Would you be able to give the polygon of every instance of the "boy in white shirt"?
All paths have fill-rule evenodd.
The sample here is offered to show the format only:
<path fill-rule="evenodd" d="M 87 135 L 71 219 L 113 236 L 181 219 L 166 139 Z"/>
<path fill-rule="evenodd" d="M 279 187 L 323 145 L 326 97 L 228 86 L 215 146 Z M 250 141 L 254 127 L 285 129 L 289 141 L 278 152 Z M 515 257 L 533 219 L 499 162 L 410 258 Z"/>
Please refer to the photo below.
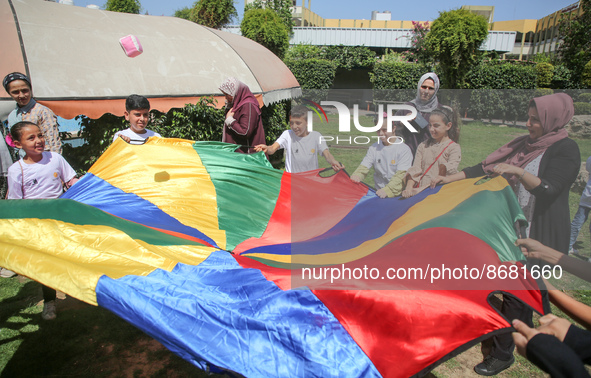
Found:
<path fill-rule="evenodd" d="M 404 180 L 406 172 L 412 165 L 413 160 L 413 156 L 410 148 L 395 135 L 396 127 L 393 123 L 391 132 L 387 132 L 387 116 L 384 112 L 384 117 L 381 129 L 377 131 L 379 140 L 370 147 L 366 155 L 359 166 L 351 176 L 352 182 L 360 182 L 365 178 L 372 166 L 374 169 L 374 181 L 377 195 L 381 198 L 400 196 L 404 187 Z"/>
<path fill-rule="evenodd" d="M 119 136 L 128 143 L 142 144 L 148 137 L 155 136 L 160 137 L 160 134 L 145 128 L 149 122 L 150 116 L 150 105 L 148 100 L 143 96 L 132 94 L 126 100 L 126 105 L 125 118 L 130 124 L 130 128 L 116 132 L 113 138 L 113 143 Z"/>
<path fill-rule="evenodd" d="M 284 131 L 280 137 L 270 146 L 262 144 L 255 146 L 255 152 L 263 151 L 268 155 L 273 155 L 277 150 L 281 148 L 285 149 L 285 172 L 296 173 L 318 169 L 318 155 L 321 154 L 336 172 L 344 168 L 342 164 L 335 159 L 329 151 L 327 146 L 320 133 L 315 131 L 309 132 L 307 129 L 307 114 L 308 110 L 303 106 L 295 106 L 290 113 L 290 124 L 291 130 Z"/>

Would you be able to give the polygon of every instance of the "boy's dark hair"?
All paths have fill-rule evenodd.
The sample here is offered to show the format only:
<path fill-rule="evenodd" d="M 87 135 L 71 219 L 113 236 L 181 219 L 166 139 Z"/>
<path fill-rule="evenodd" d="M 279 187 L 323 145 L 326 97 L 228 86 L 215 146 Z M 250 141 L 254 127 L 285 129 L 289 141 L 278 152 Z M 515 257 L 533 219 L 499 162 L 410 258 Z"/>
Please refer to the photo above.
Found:
<path fill-rule="evenodd" d="M 148 100 L 148 99 L 143 96 L 135 94 L 131 94 L 126 100 L 125 107 L 126 105 L 126 111 L 128 112 L 132 110 L 146 109 L 150 110 L 150 104 Z"/>
<path fill-rule="evenodd" d="M 20 141 L 22 134 L 22 130 L 24 127 L 31 126 L 39 127 L 38 125 L 32 122 L 28 121 L 20 121 L 13 125 L 10 130 L 11 138 L 12 136 L 13 141 Z"/>
<path fill-rule="evenodd" d="M 307 118 L 308 109 L 305 106 L 301 105 L 297 105 L 292 108 L 290 113 L 290 117 L 301 118 Z"/>

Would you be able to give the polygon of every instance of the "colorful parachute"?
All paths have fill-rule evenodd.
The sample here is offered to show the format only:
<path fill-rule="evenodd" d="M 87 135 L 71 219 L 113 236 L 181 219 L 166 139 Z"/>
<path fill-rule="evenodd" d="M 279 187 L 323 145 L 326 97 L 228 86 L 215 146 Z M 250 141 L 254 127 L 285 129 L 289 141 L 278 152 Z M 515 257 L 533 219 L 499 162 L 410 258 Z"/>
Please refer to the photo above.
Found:
<path fill-rule="evenodd" d="M 514 222 L 523 217 L 512 191 L 502 177 L 488 181 L 466 180 L 423 192 L 409 199 L 380 199 L 366 186 L 351 182 L 344 171 L 324 179 L 315 171 L 293 175 L 273 169 L 263 155 L 235 154 L 233 145 L 151 137 L 144 145 L 136 146 L 117 140 L 78 183 L 58 200 L 0 201 L 0 264 L 89 303 L 105 307 L 162 342 L 169 349 L 203 369 L 222 369 L 248 376 L 418 376 L 491 334 L 510 331 L 509 324 L 488 302 L 490 294 L 501 291 L 517 297 L 537 311 L 544 312 L 540 291 L 519 261 L 524 257 L 515 245 Z"/>

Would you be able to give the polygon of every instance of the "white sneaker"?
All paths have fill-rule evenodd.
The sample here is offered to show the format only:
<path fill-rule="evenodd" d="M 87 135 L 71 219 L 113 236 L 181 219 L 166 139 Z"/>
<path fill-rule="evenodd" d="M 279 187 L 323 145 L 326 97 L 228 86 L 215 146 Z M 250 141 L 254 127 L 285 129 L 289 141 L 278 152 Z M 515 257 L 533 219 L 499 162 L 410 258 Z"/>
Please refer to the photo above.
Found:
<path fill-rule="evenodd" d="M 5 268 L 0 268 L 0 277 L 6 278 L 10 278 L 15 276 L 18 275 L 14 272 Z"/>
<path fill-rule="evenodd" d="M 44 302 L 42 314 L 42 318 L 45 320 L 54 320 L 56 317 L 56 309 L 55 300 L 51 300 L 53 301 Z"/>
<path fill-rule="evenodd" d="M 573 255 L 578 256 L 580 255 L 578 250 L 577 250 L 573 248 L 568 251 L 568 255 L 571 256 Z"/>

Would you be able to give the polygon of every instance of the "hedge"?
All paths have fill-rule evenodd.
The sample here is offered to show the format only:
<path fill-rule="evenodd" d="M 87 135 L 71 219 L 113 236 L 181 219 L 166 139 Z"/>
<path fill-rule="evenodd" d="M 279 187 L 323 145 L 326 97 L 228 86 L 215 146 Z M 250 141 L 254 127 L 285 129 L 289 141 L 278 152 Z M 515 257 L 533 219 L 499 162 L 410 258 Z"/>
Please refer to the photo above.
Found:
<path fill-rule="evenodd" d="M 536 88 L 537 80 L 537 75 L 535 70 L 535 66 L 527 65 L 520 65 L 507 63 L 503 63 L 481 64 L 473 68 L 469 73 L 467 79 L 467 88 L 472 89 L 532 89 Z"/>
<path fill-rule="evenodd" d="M 543 62 L 545 63 L 540 63 L 536 64 L 535 69 L 537 76 L 537 87 L 551 87 L 552 79 L 554 75 L 554 67 L 552 64 Z"/>
<path fill-rule="evenodd" d="M 591 105 L 590 103 L 582 102 L 576 102 L 574 103 L 575 115 L 591 115 Z"/>
<path fill-rule="evenodd" d="M 284 62 L 295 76 L 299 83 L 302 89 L 307 89 L 306 94 L 310 99 L 318 102 L 326 98 L 329 89 L 333 84 L 337 66 L 335 62 L 322 59 L 312 58 L 307 59 L 286 59 Z"/>

